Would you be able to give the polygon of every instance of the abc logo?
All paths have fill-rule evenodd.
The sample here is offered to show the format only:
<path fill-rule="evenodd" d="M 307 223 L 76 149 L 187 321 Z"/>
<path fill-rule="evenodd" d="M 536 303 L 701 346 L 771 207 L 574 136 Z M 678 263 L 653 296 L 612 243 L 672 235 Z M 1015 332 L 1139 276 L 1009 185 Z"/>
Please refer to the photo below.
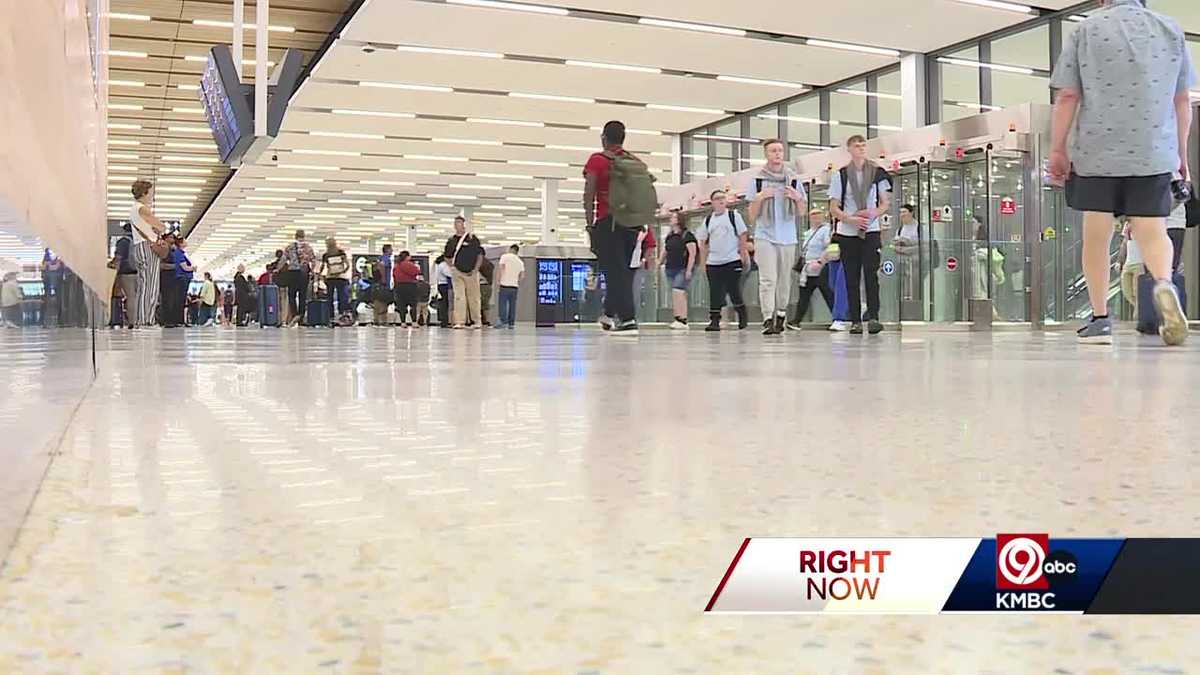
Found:
<path fill-rule="evenodd" d="M 1075 556 L 1067 551 L 1060 550 L 1051 552 L 1043 565 L 1043 573 L 1052 587 L 1056 587 L 1073 582 L 1077 577 L 1079 565 Z"/>

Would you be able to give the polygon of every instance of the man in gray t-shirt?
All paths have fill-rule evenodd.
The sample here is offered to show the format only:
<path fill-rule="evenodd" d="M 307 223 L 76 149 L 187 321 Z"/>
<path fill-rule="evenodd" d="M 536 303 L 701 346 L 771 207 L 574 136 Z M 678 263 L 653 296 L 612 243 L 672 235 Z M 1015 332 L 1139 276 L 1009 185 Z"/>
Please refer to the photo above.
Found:
<path fill-rule="evenodd" d="M 1187 139 L 1192 116 L 1188 89 L 1197 81 L 1184 33 L 1175 21 L 1144 8 L 1144 0 L 1102 0 L 1102 10 L 1079 24 L 1065 44 L 1050 83 L 1057 91 L 1049 169 L 1053 179 L 1064 184 L 1068 206 L 1084 212 L 1083 266 L 1094 317 L 1077 332 L 1082 342 L 1111 344 L 1111 322 L 1107 315 L 1107 294 L 1109 286 L 1109 246 L 1116 214 L 1128 217 L 1148 271 L 1155 279 L 1154 302 L 1163 323 L 1160 333 L 1167 345 L 1181 344 L 1189 332 L 1171 273 L 1172 249 L 1164 221 L 1174 207 L 1171 185 L 1176 171 L 1187 181 Z M 1073 131 L 1073 142 L 1068 153 L 1067 140 Z"/>
<path fill-rule="evenodd" d="M 745 329 L 748 321 L 748 312 L 742 296 L 741 277 L 749 262 L 747 250 L 748 228 L 740 213 L 727 208 L 727 197 L 724 191 L 718 190 L 711 193 L 710 198 L 713 210 L 694 234 L 700 244 L 701 258 L 705 267 L 710 289 L 710 322 L 705 331 L 720 331 L 720 317 L 727 295 L 737 314 L 739 329 Z"/>

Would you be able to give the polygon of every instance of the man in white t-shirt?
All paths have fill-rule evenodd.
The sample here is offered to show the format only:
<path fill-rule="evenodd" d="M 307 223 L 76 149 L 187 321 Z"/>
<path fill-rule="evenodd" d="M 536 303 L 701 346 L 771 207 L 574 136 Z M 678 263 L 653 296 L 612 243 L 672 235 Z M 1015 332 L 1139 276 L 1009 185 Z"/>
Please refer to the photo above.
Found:
<path fill-rule="evenodd" d="M 498 285 L 498 307 L 497 329 L 506 328 L 511 329 L 515 328 L 516 310 L 519 285 L 524 276 L 525 267 L 523 262 L 518 255 L 520 246 L 513 244 L 500 258 L 496 277 Z"/>

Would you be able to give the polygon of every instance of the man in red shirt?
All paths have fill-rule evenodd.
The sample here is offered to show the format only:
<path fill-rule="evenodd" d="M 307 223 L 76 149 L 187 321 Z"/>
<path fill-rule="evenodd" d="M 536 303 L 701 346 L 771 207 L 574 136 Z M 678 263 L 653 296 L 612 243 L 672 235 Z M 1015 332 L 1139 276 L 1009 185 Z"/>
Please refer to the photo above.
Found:
<path fill-rule="evenodd" d="M 623 148 L 626 133 L 624 124 L 618 121 L 611 121 L 604 125 L 601 139 L 603 151 L 591 155 L 584 168 L 585 186 L 583 203 L 593 250 L 597 256 L 599 265 L 606 278 L 607 290 L 604 300 L 604 312 L 599 321 L 603 329 L 618 332 L 637 331 L 633 293 L 633 269 L 629 266 L 640 230 L 621 226 L 610 216 L 608 201 L 612 158 L 625 152 Z"/>

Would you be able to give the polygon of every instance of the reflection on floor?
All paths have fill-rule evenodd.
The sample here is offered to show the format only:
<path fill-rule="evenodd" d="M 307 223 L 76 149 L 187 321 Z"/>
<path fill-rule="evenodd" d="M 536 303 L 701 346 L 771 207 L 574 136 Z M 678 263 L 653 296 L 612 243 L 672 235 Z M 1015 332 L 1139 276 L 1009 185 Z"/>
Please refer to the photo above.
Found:
<path fill-rule="evenodd" d="M 103 334 L 100 376 L 77 413 L 0 577 L 0 672 L 594 672 L 598 673 L 815 672 L 1184 672 L 1200 659 L 1195 622 L 1182 618 L 705 616 L 701 611 L 742 538 L 749 535 L 991 535 L 998 531 L 1048 531 L 1054 536 L 1196 534 L 1196 483 L 1198 342 L 1174 351 L 1130 335 L 1114 348 L 1076 346 L 1068 334 L 885 334 L 871 340 L 809 331 L 769 341 L 754 333 L 649 332 L 636 339 L 578 330 L 473 332 L 379 330 L 209 330 Z M 25 380 L 2 379 L 6 404 L 21 397 Z"/>

